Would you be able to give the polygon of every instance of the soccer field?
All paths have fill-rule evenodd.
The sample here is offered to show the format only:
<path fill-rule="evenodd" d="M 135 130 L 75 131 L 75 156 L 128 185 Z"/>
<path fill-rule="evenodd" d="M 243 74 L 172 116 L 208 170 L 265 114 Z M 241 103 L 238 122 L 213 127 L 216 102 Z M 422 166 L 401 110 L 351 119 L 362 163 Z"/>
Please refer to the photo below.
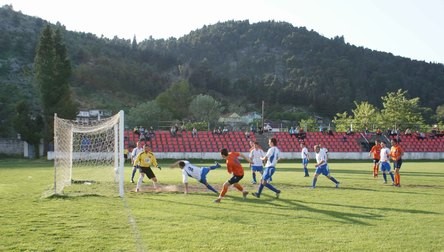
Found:
<path fill-rule="evenodd" d="M 314 167 L 313 163 L 309 163 L 310 177 L 304 179 L 300 160 L 279 162 L 272 184 L 282 191 L 279 199 L 275 199 L 275 194 L 265 188 L 260 200 L 249 195 L 244 201 L 241 193 L 231 187 L 221 204 L 212 203 L 217 196 L 190 177 L 190 186 L 196 191 L 188 195 L 183 195 L 180 169 L 166 168 L 172 161 L 159 160 L 163 170 L 154 170 L 162 187 L 162 192 L 151 191 L 151 182 L 145 179 L 143 192 L 134 193 L 135 184 L 129 183 L 130 166 L 125 167 L 125 198 L 101 194 L 99 186 L 96 193 L 63 197 L 45 197 L 53 184 L 53 162 L 39 160 L 1 159 L 0 167 L 0 251 L 444 251 L 444 166 L 442 162 L 416 162 L 405 160 L 401 170 L 401 188 L 382 184 L 382 178 L 373 179 L 371 159 L 367 162 L 330 162 L 330 169 L 333 176 L 341 182 L 339 189 L 335 189 L 333 183 L 325 177 L 319 177 L 316 190 L 310 189 Z M 223 163 L 222 167 L 210 172 L 207 177 L 209 183 L 218 189 L 229 176 Z M 248 167 L 241 184 L 251 192 L 256 191 L 256 186 L 251 184 L 251 175 Z M 200 166 L 211 163 L 195 161 Z"/>

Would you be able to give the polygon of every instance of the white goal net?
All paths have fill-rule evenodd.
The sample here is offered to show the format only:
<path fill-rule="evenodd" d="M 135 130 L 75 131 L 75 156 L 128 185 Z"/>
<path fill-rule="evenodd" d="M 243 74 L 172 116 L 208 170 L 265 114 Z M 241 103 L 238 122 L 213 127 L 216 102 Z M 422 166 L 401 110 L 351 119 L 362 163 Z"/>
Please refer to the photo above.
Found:
<path fill-rule="evenodd" d="M 86 123 L 58 118 L 56 113 L 54 119 L 54 194 L 119 194 L 122 198 L 124 194 L 123 184 L 124 178 L 123 174 L 124 162 L 124 114 L 122 110 L 119 113 L 111 117 Z"/>

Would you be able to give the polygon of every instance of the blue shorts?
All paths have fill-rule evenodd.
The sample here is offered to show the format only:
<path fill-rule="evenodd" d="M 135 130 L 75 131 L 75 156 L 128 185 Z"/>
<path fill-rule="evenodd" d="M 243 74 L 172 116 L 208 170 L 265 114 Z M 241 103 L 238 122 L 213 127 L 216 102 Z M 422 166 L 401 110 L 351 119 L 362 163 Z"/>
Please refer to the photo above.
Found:
<path fill-rule="evenodd" d="M 305 167 L 308 163 L 309 161 L 307 158 L 303 158 L 305 159 L 302 159 L 302 163 Z"/>
<path fill-rule="evenodd" d="M 400 170 L 402 163 L 402 159 L 398 159 L 400 160 L 394 161 L 393 166 L 394 169 L 399 168 Z"/>
<path fill-rule="evenodd" d="M 254 172 L 263 172 L 263 166 L 251 166 L 251 170 Z"/>
<path fill-rule="evenodd" d="M 272 181 L 272 177 L 275 171 L 275 167 L 269 166 L 271 167 L 265 167 L 265 168 L 264 172 L 262 176 L 262 180 L 267 181 L 267 182 Z"/>
<path fill-rule="evenodd" d="M 202 170 L 201 175 L 201 179 L 198 181 L 204 184 L 206 184 L 207 183 L 206 176 L 209 172 L 211 170 L 207 167 L 203 167 Z"/>
<path fill-rule="evenodd" d="M 384 171 L 390 172 L 391 168 L 390 164 L 387 160 L 386 162 L 381 162 L 380 165 L 380 171 L 382 172 L 386 172 Z"/>
<path fill-rule="evenodd" d="M 316 174 L 324 174 L 322 175 L 328 176 L 330 174 L 328 165 L 327 164 L 323 164 L 323 165 L 317 167 L 315 171 Z"/>

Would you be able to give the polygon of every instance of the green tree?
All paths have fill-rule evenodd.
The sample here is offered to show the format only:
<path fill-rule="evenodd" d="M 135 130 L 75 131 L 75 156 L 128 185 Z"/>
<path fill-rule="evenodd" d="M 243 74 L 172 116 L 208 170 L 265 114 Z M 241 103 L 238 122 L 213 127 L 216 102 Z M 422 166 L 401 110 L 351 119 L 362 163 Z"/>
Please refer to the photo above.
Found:
<path fill-rule="evenodd" d="M 170 121 L 172 117 L 170 112 L 162 108 L 158 105 L 156 101 L 148 101 L 137 106 L 133 108 L 131 108 L 126 117 L 127 125 L 133 126 L 139 126 L 148 127 L 152 126 L 156 128 L 159 126 L 159 121 Z"/>
<path fill-rule="evenodd" d="M 335 128 L 337 132 L 346 132 L 348 128 L 349 129 L 351 124 L 352 124 L 354 119 L 353 118 L 352 116 L 349 116 L 347 112 L 342 112 L 344 113 L 338 113 L 334 116 L 333 123 L 335 124 Z"/>
<path fill-rule="evenodd" d="M 9 137 L 14 136 L 16 132 L 14 132 L 13 125 L 14 116 L 12 115 L 16 114 L 16 105 L 18 101 L 18 97 L 22 96 L 22 92 L 16 85 L 7 83 L 2 83 L 0 86 L 0 137 Z"/>
<path fill-rule="evenodd" d="M 424 109 L 419 106 L 419 98 L 406 99 L 407 92 L 400 89 L 396 92 L 389 92 L 386 96 L 382 97 L 383 108 L 381 111 L 382 119 L 383 117 L 384 126 L 388 128 L 399 128 L 404 129 L 407 127 L 415 126 L 424 127 L 424 120 L 421 111 Z"/>
<path fill-rule="evenodd" d="M 71 98 L 71 94 L 68 82 L 71 74 L 71 67 L 69 59 L 67 57 L 66 48 L 63 43 L 60 30 L 54 32 L 48 24 L 43 30 L 37 48 L 36 55 L 34 60 L 35 80 L 40 93 L 40 100 L 42 107 L 45 126 L 44 134 L 45 148 L 48 142 L 52 140 L 53 136 L 53 123 L 54 113 L 63 118 L 74 119 L 77 109 Z"/>
<path fill-rule="evenodd" d="M 436 109 L 436 117 L 437 121 L 439 121 L 444 122 L 444 105 L 439 105 Z"/>
<path fill-rule="evenodd" d="M 213 122 L 217 120 L 220 116 L 221 112 L 221 103 L 215 100 L 212 96 L 208 95 L 198 94 L 191 102 L 189 108 L 190 113 L 194 116 L 196 120 L 200 121 L 209 122 Z"/>
<path fill-rule="evenodd" d="M 307 131 L 312 131 L 316 130 L 317 126 L 315 119 L 312 117 L 311 117 L 307 119 L 302 119 L 299 123 L 299 127 L 304 129 L 304 131 L 309 132 Z"/>
<path fill-rule="evenodd" d="M 163 109 L 170 111 L 174 119 L 182 120 L 184 118 L 188 115 L 188 110 L 191 99 L 191 94 L 189 84 L 187 81 L 182 81 L 175 83 L 169 88 L 165 91 L 156 97 L 156 101 L 160 106 Z"/>
<path fill-rule="evenodd" d="M 377 125 L 380 123 L 377 121 L 379 112 L 375 106 L 367 102 L 367 101 L 359 103 L 359 104 L 355 101 L 354 103 L 356 107 L 356 108 L 352 110 L 353 116 L 354 114 L 353 126 L 353 130 L 356 131 L 362 131 L 367 127 L 372 127 L 373 125 Z"/>
<path fill-rule="evenodd" d="M 35 157 L 38 158 L 39 156 L 39 150 L 40 140 L 42 137 L 43 123 L 44 125 L 43 118 L 39 115 L 35 115 L 31 113 L 29 105 L 24 101 L 22 101 L 17 104 L 16 111 L 17 113 L 13 121 L 14 127 L 16 131 L 20 134 L 22 139 L 33 146 L 34 148 Z"/>

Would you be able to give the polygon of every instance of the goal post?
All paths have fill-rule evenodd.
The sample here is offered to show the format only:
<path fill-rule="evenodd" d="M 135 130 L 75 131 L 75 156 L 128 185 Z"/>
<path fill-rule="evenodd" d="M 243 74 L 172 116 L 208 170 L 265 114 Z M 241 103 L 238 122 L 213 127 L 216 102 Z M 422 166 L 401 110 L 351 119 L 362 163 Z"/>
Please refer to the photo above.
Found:
<path fill-rule="evenodd" d="M 84 122 L 59 118 L 56 113 L 54 116 L 54 194 L 113 194 L 118 193 L 120 197 L 124 197 L 124 112 L 122 111 L 113 116 L 99 120 Z"/>

